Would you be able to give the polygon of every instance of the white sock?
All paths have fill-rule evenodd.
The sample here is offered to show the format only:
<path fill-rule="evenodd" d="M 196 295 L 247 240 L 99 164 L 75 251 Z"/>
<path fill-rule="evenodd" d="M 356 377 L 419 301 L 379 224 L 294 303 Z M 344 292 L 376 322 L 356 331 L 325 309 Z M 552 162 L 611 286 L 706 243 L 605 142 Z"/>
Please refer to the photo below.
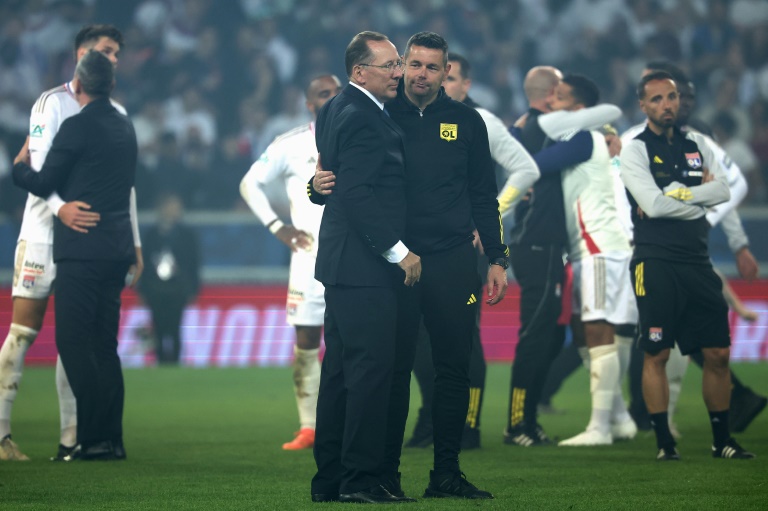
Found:
<path fill-rule="evenodd" d="M 17 393 L 22 374 L 25 355 L 37 336 L 38 331 L 22 325 L 11 323 L 8 334 L 0 351 L 0 440 L 11 433 L 10 422 L 12 409 Z"/>
<path fill-rule="evenodd" d="M 582 347 L 578 347 L 577 350 L 582 360 L 583 365 L 588 371 L 590 368 L 590 352 L 588 347 L 584 346 Z"/>
<path fill-rule="evenodd" d="M 676 344 L 670 351 L 669 359 L 666 365 L 666 370 L 669 387 L 669 398 L 668 415 L 670 423 L 673 421 L 673 418 L 682 388 L 682 382 L 688 366 L 689 361 L 689 357 L 685 356 L 680 352 L 679 348 Z"/>
<path fill-rule="evenodd" d="M 76 400 L 66 375 L 60 356 L 57 357 L 56 374 L 56 383 L 59 400 L 60 416 L 60 444 L 68 447 L 73 447 L 77 442 L 77 415 Z"/>
<path fill-rule="evenodd" d="M 620 336 L 615 335 L 615 343 L 617 347 L 620 367 L 619 374 L 618 385 L 614 396 L 612 410 L 612 422 L 618 424 L 631 420 L 623 394 L 623 383 L 628 371 L 633 340 L 631 337 Z"/>
<path fill-rule="evenodd" d="M 589 348 L 590 362 L 590 388 L 592 399 L 592 414 L 587 430 L 597 430 L 605 434 L 610 434 L 610 428 L 611 412 L 618 383 L 619 371 L 619 361 L 617 345 L 611 344 Z"/>
<path fill-rule="evenodd" d="M 316 411 L 321 369 L 318 357 L 320 349 L 304 350 L 294 346 L 294 352 L 295 358 L 293 375 L 295 392 L 298 409 L 301 428 L 309 428 L 314 429 L 316 424 Z"/>

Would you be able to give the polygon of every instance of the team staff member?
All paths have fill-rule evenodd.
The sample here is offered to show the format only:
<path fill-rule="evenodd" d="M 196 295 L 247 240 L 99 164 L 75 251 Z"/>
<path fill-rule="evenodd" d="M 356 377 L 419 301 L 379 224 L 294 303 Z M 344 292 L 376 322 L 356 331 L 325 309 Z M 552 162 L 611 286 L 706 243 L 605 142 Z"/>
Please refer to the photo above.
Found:
<path fill-rule="evenodd" d="M 504 443 L 525 446 L 545 444 L 551 442 L 537 421 L 537 406 L 549 367 L 559 352 L 565 339 L 565 328 L 557 323 L 560 316 L 564 266 L 563 256 L 567 242 L 561 180 L 557 173 L 539 178 L 527 196 L 514 208 L 515 224 L 510 236 L 510 246 L 512 269 L 520 287 L 520 322 L 519 339 L 512 368 L 507 424 L 504 433 Z M 537 66 L 528 71 L 524 83 L 524 89 L 530 105 L 524 125 L 520 131 L 520 140 L 528 153 L 535 154 L 550 143 L 538 123 L 538 115 L 551 111 L 549 104 L 562 77 L 558 69 L 547 66 Z"/>
<path fill-rule="evenodd" d="M 114 68 L 108 57 L 92 49 L 80 59 L 75 72 L 74 93 L 83 110 L 63 123 L 55 138 L 41 170 L 36 173 L 29 165 L 29 153 L 26 145 L 14 162 L 13 177 L 16 184 L 41 197 L 46 197 L 56 190 L 64 201 L 79 200 L 91 205 L 101 216 L 99 224 L 85 233 L 75 232 L 58 220 L 54 226 L 54 260 L 57 264 L 56 295 L 56 344 L 77 401 L 77 437 L 80 445 L 67 458 L 98 459 L 125 459 L 122 436 L 124 389 L 120 361 L 117 352 L 117 338 L 120 314 L 120 296 L 129 266 L 136 261 L 129 210 L 131 191 L 135 177 L 137 154 L 136 136 L 131 121 L 113 107 L 108 99 L 114 84 Z"/>
<path fill-rule="evenodd" d="M 734 255 L 739 274 L 748 281 L 756 278 L 758 273 L 758 265 L 749 247 L 749 240 L 744 230 L 737 208 L 747 193 L 747 183 L 739 167 L 707 133 L 710 129 L 698 120 L 691 117 L 695 106 L 695 88 L 686 75 L 680 68 L 666 61 L 654 61 L 647 64 L 644 74 L 660 70 L 671 74 L 678 88 L 680 103 L 676 124 L 683 131 L 695 130 L 702 133 L 706 141 L 727 177 L 731 198 L 726 202 L 709 209 L 706 218 L 711 226 L 720 225 L 727 239 L 729 247 Z M 754 392 L 740 381 L 731 370 L 732 393 L 729 417 L 731 430 L 737 432 L 744 431 L 749 424 L 766 406 L 768 399 Z M 667 373 L 670 384 L 670 424 L 675 434 L 673 415 L 681 390 L 682 383 L 688 364 L 688 357 L 683 357 L 677 349 L 672 349 L 667 367 Z M 645 129 L 647 123 L 641 123 L 629 129 L 622 136 L 622 140 L 630 140 Z M 702 353 L 696 352 L 690 357 L 700 368 L 703 364 Z M 635 372 L 635 381 L 631 381 L 631 388 L 640 386 L 639 376 L 640 370 Z M 641 409 L 637 411 L 641 416 L 645 411 Z"/>
<path fill-rule="evenodd" d="M 452 100 L 440 87 L 450 69 L 447 42 L 436 33 L 420 32 L 409 38 L 405 52 L 406 70 L 396 98 L 387 104 L 387 110 L 405 134 L 406 168 L 408 210 L 405 242 L 422 255 L 424 270 L 420 283 L 412 289 L 401 289 L 398 313 L 398 351 L 387 430 L 387 454 L 383 472 L 389 475 L 389 486 L 395 494 L 401 492 L 398 469 L 410 391 L 410 374 L 412 370 L 419 322 L 422 316 L 432 344 L 433 362 L 436 374 L 433 410 L 434 448 L 434 466 L 424 497 L 458 497 L 476 499 L 494 498 L 489 492 L 478 489 L 465 478 L 460 470 L 458 457 L 469 400 L 469 364 L 478 299 L 479 278 L 472 231 L 476 227 L 489 261 L 487 302 L 493 305 L 503 298 L 507 287 L 506 268 L 507 262 L 496 192 L 494 165 L 489 148 L 487 131 L 483 119 L 473 108 Z M 317 192 L 333 176 L 318 175 Z M 343 185 L 344 177 L 339 175 L 339 186 Z"/>
<path fill-rule="evenodd" d="M 730 342 L 727 305 L 723 297 L 721 281 L 712 268 L 707 249 L 709 225 L 705 217 L 707 208 L 727 201 L 730 195 L 725 175 L 703 137 L 693 132 L 683 133 L 675 125 L 680 103 L 677 88 L 671 74 L 660 71 L 647 74 L 640 82 L 637 90 L 641 109 L 648 118 L 648 128 L 623 147 L 621 154 L 621 177 L 629 193 L 633 219 L 635 248 L 632 263 L 632 272 L 639 313 L 639 342 L 645 353 L 643 372 L 643 393 L 656 435 L 659 460 L 680 460 L 668 423 L 668 384 L 665 368 L 671 348 L 676 342 L 684 355 L 701 349 L 703 356 L 703 393 L 713 432 L 712 456 L 719 458 L 754 458 L 753 454 L 743 449 L 729 434 L 728 413 L 731 389 L 729 366 Z"/>
<path fill-rule="evenodd" d="M 396 364 L 396 336 L 399 288 L 415 285 L 421 274 L 421 259 L 404 245 L 406 202 L 403 133 L 384 111 L 384 102 L 396 96 L 402 72 L 402 63 L 395 47 L 384 35 L 374 32 L 362 32 L 354 37 L 346 49 L 344 64 L 351 83 L 323 106 L 318 115 L 316 127 L 316 144 L 325 164 L 339 174 L 339 185 L 328 199 L 320 225 L 315 278 L 325 285 L 325 332 L 326 350 L 321 371 L 314 452 L 317 470 L 311 485 L 312 501 L 383 503 L 410 500 L 403 495 L 393 495 L 384 487 L 387 477 L 384 468 L 393 377 Z"/>
<path fill-rule="evenodd" d="M 292 251 L 286 312 L 288 323 L 295 326 L 296 339 L 293 381 L 300 422 L 300 429 L 293 441 L 283 444 L 283 449 L 290 450 L 310 448 L 314 445 L 317 398 L 320 376 L 319 349 L 325 308 L 323 285 L 313 278 L 317 249 L 314 240 L 318 239 L 321 216 L 314 205 L 306 200 L 306 182 L 314 174 L 317 152 L 314 136 L 315 120 L 277 137 L 241 180 L 240 191 L 243 198 L 262 223 Z M 322 75 L 311 80 L 305 92 L 307 108 L 315 119 L 320 108 L 341 91 L 341 83 L 335 75 Z M 265 188 L 274 181 L 281 181 L 290 200 L 292 224 L 283 224 L 270 204 Z"/>
<path fill-rule="evenodd" d="M 467 59 L 461 55 L 452 52 L 447 56 L 450 67 L 443 84 L 446 94 L 453 99 L 476 109 L 483 119 L 487 127 L 491 157 L 502 168 L 507 179 L 500 197 L 509 202 L 508 208 L 519 199 L 521 190 L 526 190 L 535 183 L 540 174 L 533 158 L 509 132 L 501 120 L 491 112 L 475 103 L 469 95 L 472 82 L 470 75 L 471 66 Z M 426 329 L 420 328 L 417 352 L 413 371 L 421 390 L 422 404 L 413 437 L 405 446 L 426 447 L 432 444 L 432 396 L 434 389 L 434 372 Z M 473 333 L 473 342 L 470 366 L 470 402 L 462 438 L 462 450 L 480 447 L 480 422 L 485 383 L 486 368 L 480 336 L 480 308 L 478 308 L 478 315 Z M 475 245 L 482 253 L 482 248 L 476 236 Z"/>
<path fill-rule="evenodd" d="M 8 334 L 0 351 L 0 459 L 22 460 L 27 458 L 11 440 L 10 417 L 22 372 L 25 355 L 41 328 L 56 274 L 52 252 L 54 215 L 67 226 L 82 233 L 95 226 L 100 217 L 88 204 L 78 201 L 64 203 L 58 194 L 54 193 L 46 199 L 29 194 L 27 200 L 17 246 L 12 292 L 13 300 L 12 320 Z M 62 122 L 79 112 L 80 106 L 75 98 L 72 81 L 43 93 L 33 106 L 30 119 L 30 137 L 29 146 L 32 168 L 40 170 Z M 76 402 L 60 359 L 56 360 L 56 380 L 59 402 L 61 431 L 58 451 L 53 460 L 60 460 L 72 450 L 77 442 L 76 431 Z M 119 30 L 112 25 L 89 25 L 79 31 L 74 40 L 74 56 L 77 62 L 90 48 L 101 52 L 116 66 L 123 39 Z M 136 210 L 135 193 L 131 194 L 131 217 L 137 261 L 136 268 L 132 269 L 133 279 L 131 285 L 135 285 L 144 269 Z M 113 101 L 113 105 L 124 115 L 125 108 Z"/>

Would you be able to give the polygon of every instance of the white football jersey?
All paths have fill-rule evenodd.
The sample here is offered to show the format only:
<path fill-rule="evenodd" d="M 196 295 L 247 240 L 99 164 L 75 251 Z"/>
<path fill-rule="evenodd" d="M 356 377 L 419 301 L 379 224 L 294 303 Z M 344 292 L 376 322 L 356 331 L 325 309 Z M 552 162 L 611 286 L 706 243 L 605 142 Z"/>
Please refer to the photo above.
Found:
<path fill-rule="evenodd" d="M 264 191 L 266 185 L 277 180 L 284 182 L 287 195 L 289 199 L 291 220 L 294 227 L 310 234 L 317 240 L 323 212 L 323 208 L 314 204 L 308 199 L 307 192 L 308 181 L 314 174 L 318 156 L 314 133 L 314 122 L 289 131 L 275 139 L 255 163 L 250 168 L 241 183 L 241 194 L 252 210 L 265 226 L 278 218 Z"/>
<path fill-rule="evenodd" d="M 44 92 L 38 99 L 33 106 L 30 118 L 29 147 L 31 166 L 35 171 L 40 171 L 54 139 L 59 130 L 62 123 L 68 118 L 80 112 L 81 108 L 75 97 L 71 82 L 70 82 Z M 19 239 L 31 242 L 53 244 L 53 213 L 44 200 L 29 193 L 26 203 Z M 125 115 L 125 109 L 113 100 L 112 105 Z"/>
<path fill-rule="evenodd" d="M 565 207 L 566 223 L 569 240 L 569 258 L 573 261 L 577 261 L 589 255 L 631 251 L 629 239 L 619 218 L 613 169 L 604 136 L 597 131 L 590 131 L 593 141 L 593 152 L 588 160 L 562 171 L 562 184 Z"/>

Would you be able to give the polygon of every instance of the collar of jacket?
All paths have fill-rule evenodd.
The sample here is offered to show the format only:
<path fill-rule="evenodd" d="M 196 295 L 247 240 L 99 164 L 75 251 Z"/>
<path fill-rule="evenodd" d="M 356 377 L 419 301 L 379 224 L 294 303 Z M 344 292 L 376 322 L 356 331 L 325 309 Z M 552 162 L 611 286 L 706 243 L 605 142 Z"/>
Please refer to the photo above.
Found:
<path fill-rule="evenodd" d="M 660 142 L 668 142 L 667 137 L 663 134 L 657 134 L 651 130 L 649 125 L 647 125 L 645 130 L 650 138 L 656 140 Z M 685 138 L 686 135 L 683 133 L 679 127 L 675 125 L 673 128 L 672 141 L 680 138 Z"/>
<path fill-rule="evenodd" d="M 412 102 L 406 97 L 404 90 L 404 81 L 402 78 L 399 84 L 397 97 L 391 100 L 387 104 L 387 108 L 391 111 L 396 109 L 398 110 L 405 111 L 410 110 L 418 112 L 423 112 L 440 108 L 448 102 L 453 101 L 445 92 L 443 87 L 441 86 L 435 99 L 422 111 Z"/>

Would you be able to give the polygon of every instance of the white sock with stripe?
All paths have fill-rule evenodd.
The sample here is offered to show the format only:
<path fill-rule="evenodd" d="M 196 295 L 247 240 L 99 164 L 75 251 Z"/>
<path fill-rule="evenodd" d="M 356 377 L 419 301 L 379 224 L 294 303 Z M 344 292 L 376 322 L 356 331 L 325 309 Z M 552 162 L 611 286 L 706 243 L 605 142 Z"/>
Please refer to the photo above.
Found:
<path fill-rule="evenodd" d="M 293 374 L 294 380 L 294 387 L 298 409 L 301 428 L 309 428 L 314 429 L 316 424 L 316 411 L 321 369 L 318 357 L 320 349 L 304 350 L 294 346 L 294 352 L 295 357 Z"/>
<path fill-rule="evenodd" d="M 25 355 L 37 336 L 38 331 L 28 327 L 12 323 L 7 336 L 0 350 L 0 440 L 11 433 L 10 424 L 12 409 L 18 390 L 22 375 Z"/>
<path fill-rule="evenodd" d="M 670 423 L 673 421 L 673 418 L 682 388 L 683 379 L 688 367 L 689 357 L 682 354 L 676 344 L 670 351 L 669 359 L 666 365 L 666 370 L 669 387 L 669 398 L 668 415 Z"/>
<path fill-rule="evenodd" d="M 615 343 L 617 349 L 619 361 L 619 374 L 618 383 L 613 401 L 612 412 L 612 422 L 619 424 L 627 421 L 631 419 L 623 395 L 623 382 L 628 371 L 631 353 L 633 339 L 629 337 L 615 335 Z"/>
<path fill-rule="evenodd" d="M 59 401 L 60 415 L 60 444 L 67 447 L 72 447 L 77 444 L 77 412 L 76 399 L 67 378 L 60 356 L 57 357 L 56 374 L 56 384 Z"/>
<path fill-rule="evenodd" d="M 590 361 L 590 388 L 592 400 L 592 414 L 587 430 L 597 430 L 604 434 L 609 434 L 611 430 L 610 423 L 614 397 L 617 388 L 620 366 L 616 343 L 608 345 L 598 346 L 589 349 Z"/>

